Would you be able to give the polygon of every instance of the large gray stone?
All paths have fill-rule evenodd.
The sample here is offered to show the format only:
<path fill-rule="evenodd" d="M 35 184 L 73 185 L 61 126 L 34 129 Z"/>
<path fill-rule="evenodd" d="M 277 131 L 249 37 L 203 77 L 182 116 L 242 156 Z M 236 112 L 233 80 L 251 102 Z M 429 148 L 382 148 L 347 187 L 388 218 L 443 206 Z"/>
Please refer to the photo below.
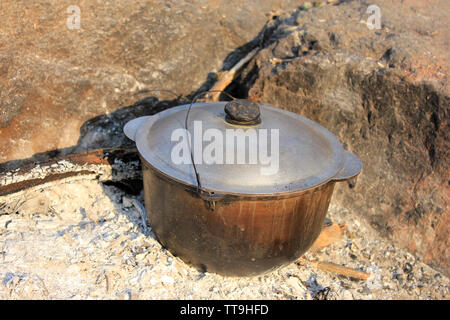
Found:
<path fill-rule="evenodd" d="M 140 1 L 118 0 L 111 1 L 89 0 L 65 1 L 35 1 L 1 0 L 0 8 L 0 162 L 31 157 L 37 153 L 53 150 L 63 153 L 71 152 L 78 141 L 82 124 L 88 120 L 130 105 L 150 94 L 144 90 L 155 89 L 169 89 L 180 95 L 187 94 L 200 88 L 211 73 L 230 66 L 248 49 L 249 42 L 254 39 L 268 18 L 267 14 L 274 10 L 293 8 L 300 3 L 294 0 L 224 1 L 215 0 L 181 1 L 150 0 Z M 67 27 L 67 19 L 72 15 L 65 11 L 73 4 L 80 8 L 81 28 L 72 30 Z M 164 99 L 174 98 L 166 93 L 152 93 Z"/>
<path fill-rule="evenodd" d="M 381 10 L 382 24 L 380 30 L 368 28 L 365 22 L 369 16 L 366 12 L 368 4 L 352 1 L 336 6 L 317 8 L 279 17 L 285 21 L 275 27 L 267 43 L 234 84 L 233 93 L 272 104 L 281 108 L 296 112 L 315 120 L 337 135 L 347 149 L 362 157 L 364 167 L 356 185 L 339 184 L 333 200 L 359 213 L 383 235 L 392 239 L 424 259 L 428 263 L 449 272 L 450 216 L 448 207 L 449 189 L 450 130 L 449 125 L 449 86 L 447 80 L 449 66 L 448 29 L 450 6 L 449 1 L 397 2 L 376 0 L 369 3 L 378 5 Z"/>

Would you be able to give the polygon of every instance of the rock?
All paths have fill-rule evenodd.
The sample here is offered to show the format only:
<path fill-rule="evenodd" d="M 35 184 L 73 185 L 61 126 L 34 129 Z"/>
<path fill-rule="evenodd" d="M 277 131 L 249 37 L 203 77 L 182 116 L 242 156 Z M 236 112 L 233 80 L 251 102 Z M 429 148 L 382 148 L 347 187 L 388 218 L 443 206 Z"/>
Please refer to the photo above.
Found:
<path fill-rule="evenodd" d="M 31 157 L 35 154 L 55 150 L 50 155 L 70 152 L 77 143 L 80 135 L 80 128 L 85 121 L 130 105 L 150 94 L 146 90 L 157 89 L 168 89 L 179 95 L 187 94 L 200 88 L 204 82 L 211 78 L 210 73 L 226 69 L 248 51 L 250 43 L 268 18 L 267 14 L 272 10 L 295 8 L 299 1 L 264 0 L 258 1 L 258 5 L 235 0 L 229 1 L 224 6 L 219 0 L 179 1 L 146 0 L 141 2 L 85 0 L 76 1 L 80 19 L 79 29 L 69 20 L 76 12 L 67 13 L 68 3 L 47 4 L 43 1 L 21 2 L 6 0 L 1 3 L 0 20 L 9 22 L 0 25 L 0 136 L 0 162 Z M 165 92 L 158 92 L 151 95 L 171 100 L 174 96 Z M 112 138 L 122 132 L 112 130 Z M 97 140 L 95 134 L 88 139 Z"/>
<path fill-rule="evenodd" d="M 370 2 L 381 9 L 381 26 L 380 30 L 368 28 L 367 5 L 358 1 L 347 1 L 335 6 L 299 10 L 292 14 L 281 15 L 268 36 L 265 46 L 249 64 L 232 86 L 232 94 L 268 103 L 303 115 L 323 125 L 338 137 L 346 149 L 358 155 L 364 166 L 356 184 L 339 184 L 333 198 L 333 202 L 357 212 L 383 236 L 393 240 L 423 259 L 427 263 L 449 273 L 448 248 L 450 244 L 448 198 L 448 160 L 450 156 L 449 100 L 450 88 L 447 78 L 450 69 L 447 32 L 450 8 L 450 2 L 435 0 L 432 6 L 419 1 L 398 2 L 378 0 Z"/>

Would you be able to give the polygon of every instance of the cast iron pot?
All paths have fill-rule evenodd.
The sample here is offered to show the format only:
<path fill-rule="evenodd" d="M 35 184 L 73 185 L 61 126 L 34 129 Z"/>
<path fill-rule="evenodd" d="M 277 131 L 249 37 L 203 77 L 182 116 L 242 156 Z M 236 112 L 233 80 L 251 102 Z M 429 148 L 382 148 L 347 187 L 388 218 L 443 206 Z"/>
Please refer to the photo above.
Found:
<path fill-rule="evenodd" d="M 308 250 L 320 234 L 336 182 L 353 178 L 361 172 L 362 164 L 358 157 L 345 150 L 334 135 L 318 124 L 302 116 L 273 107 L 244 100 L 236 100 L 229 102 L 199 103 L 175 107 L 156 114 L 135 119 L 127 123 L 124 129 L 125 134 L 135 142 L 142 162 L 146 212 L 150 225 L 161 244 L 185 262 L 201 270 L 232 276 L 251 276 L 271 271 L 296 260 Z M 241 138 L 249 135 L 249 130 L 267 129 L 268 134 L 278 130 L 279 167 L 276 173 L 262 175 L 261 167 L 267 168 L 267 164 L 245 162 L 240 164 L 200 163 L 191 155 L 199 145 L 194 138 L 200 122 L 204 133 L 209 129 L 219 130 L 225 138 L 227 129 L 234 129 L 234 133 Z M 187 128 L 193 141 L 188 140 L 186 132 L 184 137 L 188 143 L 191 162 L 175 164 L 173 160 L 174 146 L 184 140 L 176 133 Z M 276 152 L 275 140 L 267 138 L 267 151 Z M 247 152 L 251 146 L 251 142 L 238 146 Z M 206 147 L 211 141 L 202 141 L 201 146 Z"/>

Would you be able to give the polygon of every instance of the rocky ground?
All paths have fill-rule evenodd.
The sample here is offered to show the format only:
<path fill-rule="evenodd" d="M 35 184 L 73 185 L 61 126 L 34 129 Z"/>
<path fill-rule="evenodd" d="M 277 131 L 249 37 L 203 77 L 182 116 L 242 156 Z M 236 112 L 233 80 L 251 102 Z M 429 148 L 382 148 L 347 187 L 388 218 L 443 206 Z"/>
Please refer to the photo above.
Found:
<path fill-rule="evenodd" d="M 448 299 L 450 295 L 448 278 L 388 241 L 380 239 L 375 231 L 357 215 L 342 207 L 333 204 L 329 211 L 329 217 L 333 222 L 346 223 L 348 229 L 341 240 L 315 254 L 307 253 L 307 259 L 334 263 L 369 272 L 373 275 L 366 281 L 351 279 L 317 269 L 307 263 L 292 264 L 269 274 L 250 278 L 233 278 L 197 271 L 173 256 L 158 243 L 148 225 L 144 226 L 140 213 L 133 204 L 134 200 L 142 201 L 142 196 L 131 196 L 112 186 L 106 186 L 96 180 L 73 177 L 41 187 L 5 196 L 1 200 L 15 206 L 13 211 L 0 211 L 0 298 L 9 299 L 225 299 Z"/>
<path fill-rule="evenodd" d="M 302 1 L 263 0 L 256 6 L 234 0 L 224 7 L 217 1 L 162 1 L 156 0 L 100 2 L 79 0 L 82 29 L 72 31 L 66 27 L 68 0 L 49 5 L 44 1 L 5 1 L 0 4 L 0 40 L 0 208 L 0 298 L 117 298 L 121 299 L 172 298 L 379 299 L 449 299 L 449 293 L 449 149 L 449 55 L 448 44 L 450 3 L 446 0 L 376 1 L 338 1 L 338 5 L 299 7 Z M 134 117 L 151 114 L 189 100 L 190 94 L 210 85 L 255 46 L 260 49 L 227 90 L 237 97 L 260 101 L 301 114 L 321 124 L 335 134 L 347 149 L 362 158 L 364 167 L 356 185 L 343 183 L 337 186 L 329 213 L 331 221 L 347 224 L 347 231 L 341 240 L 316 254 L 308 253 L 307 258 L 361 269 L 373 275 L 368 281 L 358 281 L 322 271 L 305 262 L 290 265 L 270 274 L 253 278 L 227 278 L 194 270 L 163 249 L 143 223 L 131 196 L 104 182 L 118 174 L 108 158 L 95 159 L 106 171 L 87 168 L 84 175 L 65 179 L 63 183 L 47 180 L 45 185 L 16 192 L 30 179 L 32 185 L 45 175 L 40 167 L 22 176 L 23 164 L 68 153 L 131 144 L 122 133 L 123 124 Z M 381 29 L 369 29 L 368 5 L 377 5 L 381 11 Z M 148 92 L 160 88 L 173 90 L 179 98 Z M 22 171 L 9 171 L 21 166 Z"/>

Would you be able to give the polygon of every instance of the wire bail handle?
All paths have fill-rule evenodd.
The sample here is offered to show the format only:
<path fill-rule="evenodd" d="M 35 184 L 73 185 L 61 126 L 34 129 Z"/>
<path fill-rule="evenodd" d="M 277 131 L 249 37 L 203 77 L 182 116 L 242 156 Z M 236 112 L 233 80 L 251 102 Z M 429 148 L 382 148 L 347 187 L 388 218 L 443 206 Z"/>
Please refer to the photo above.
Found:
<path fill-rule="evenodd" d="M 197 170 L 193 155 L 190 139 L 186 139 L 188 140 L 189 149 L 191 158 L 191 162 L 193 166 L 197 184 L 197 192 L 200 197 L 204 200 L 207 208 L 213 211 L 215 210 L 215 201 L 224 197 L 224 194 L 218 194 L 214 192 L 207 191 L 202 189 L 201 181 L 200 180 L 200 176 Z M 188 133 L 188 120 L 189 116 L 192 106 L 198 98 L 202 95 L 206 93 L 216 92 L 220 92 L 225 94 L 233 100 L 229 103 L 234 103 L 241 100 L 237 99 L 230 94 L 222 90 L 206 90 L 208 91 L 203 91 L 195 95 L 192 99 L 186 114 L 185 123 L 185 129 Z"/>

